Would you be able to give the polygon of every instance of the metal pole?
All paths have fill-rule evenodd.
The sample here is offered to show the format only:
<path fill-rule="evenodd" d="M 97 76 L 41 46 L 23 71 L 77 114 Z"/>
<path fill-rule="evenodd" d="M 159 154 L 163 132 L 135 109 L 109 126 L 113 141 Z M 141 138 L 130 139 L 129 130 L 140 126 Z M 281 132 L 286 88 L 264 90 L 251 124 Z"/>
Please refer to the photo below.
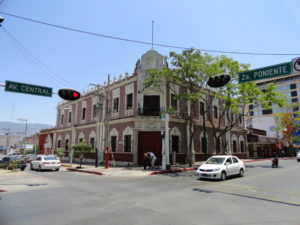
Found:
<path fill-rule="evenodd" d="M 97 85 L 97 97 L 96 114 L 96 152 L 95 167 L 98 167 L 99 153 L 99 136 L 98 138 L 99 134 L 99 117 L 100 103 L 100 99 L 99 95 L 100 85 Z"/>
<path fill-rule="evenodd" d="M 24 144 L 24 148 L 23 153 L 25 153 L 26 143 L 27 129 L 27 125 L 28 119 L 17 119 L 20 121 L 25 121 L 25 132 L 23 142 Z"/>
<path fill-rule="evenodd" d="M 108 73 L 108 79 L 106 93 L 106 98 L 105 115 L 105 149 L 110 150 L 109 145 L 109 92 L 110 80 L 110 76 Z M 105 154 L 106 157 L 109 157 L 109 154 Z"/>
<path fill-rule="evenodd" d="M 204 109 L 203 114 L 203 138 L 202 147 L 203 151 L 205 154 L 205 159 L 207 159 L 207 147 L 206 134 L 206 130 L 205 115 L 206 111 Z"/>
<path fill-rule="evenodd" d="M 166 128 L 165 133 L 165 150 L 166 166 L 168 170 L 169 168 L 169 163 L 170 165 L 169 158 L 169 114 L 167 113 L 168 114 L 164 114 L 166 115 L 165 122 L 165 130 Z"/>

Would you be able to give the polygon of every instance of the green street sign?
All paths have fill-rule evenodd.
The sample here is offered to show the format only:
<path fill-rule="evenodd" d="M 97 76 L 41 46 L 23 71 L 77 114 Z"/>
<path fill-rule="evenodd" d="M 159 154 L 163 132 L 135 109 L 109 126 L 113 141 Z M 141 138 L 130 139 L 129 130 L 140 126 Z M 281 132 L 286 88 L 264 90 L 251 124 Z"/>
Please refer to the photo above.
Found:
<path fill-rule="evenodd" d="M 286 62 L 288 63 L 283 63 L 271 66 L 265 67 L 247 71 L 244 72 L 239 74 L 239 83 L 253 81 L 263 79 L 267 79 L 275 77 L 280 76 L 291 74 L 291 62 Z"/>
<path fill-rule="evenodd" d="M 5 91 L 12 92 L 27 94 L 38 95 L 48 97 L 52 97 L 52 88 L 40 86 L 29 84 L 22 83 L 11 81 L 5 81 Z"/>

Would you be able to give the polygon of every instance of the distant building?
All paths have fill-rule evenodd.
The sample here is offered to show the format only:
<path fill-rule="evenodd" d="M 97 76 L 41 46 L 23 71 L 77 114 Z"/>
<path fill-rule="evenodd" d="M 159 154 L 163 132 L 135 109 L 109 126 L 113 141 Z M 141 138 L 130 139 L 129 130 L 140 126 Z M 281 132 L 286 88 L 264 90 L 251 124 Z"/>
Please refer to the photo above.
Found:
<path fill-rule="evenodd" d="M 52 154 L 54 153 L 53 148 L 53 138 L 55 130 L 54 128 L 50 129 L 45 129 L 40 131 L 38 142 L 38 147 L 37 154 L 44 154 L 49 155 L 47 154 Z"/>
<path fill-rule="evenodd" d="M 299 117 L 299 106 L 295 105 L 295 103 L 300 103 L 300 58 L 296 58 L 291 63 L 291 74 L 283 76 L 276 77 L 271 79 L 261 80 L 257 81 L 257 87 L 263 90 L 265 89 L 267 84 L 272 83 L 276 86 L 275 90 L 281 93 L 285 98 L 287 106 L 285 107 L 279 107 L 272 103 L 269 104 L 273 107 L 270 109 L 264 109 L 258 105 L 249 104 L 250 116 L 247 122 L 247 126 L 254 128 L 259 129 L 265 130 L 268 137 L 272 137 L 278 139 L 280 143 L 279 149 L 288 145 L 287 140 L 282 140 L 283 136 L 281 131 L 275 131 L 274 129 L 276 126 L 276 116 L 280 113 L 285 113 L 292 116 L 294 118 Z M 298 133 L 294 132 L 293 133 L 298 135 Z"/>
<path fill-rule="evenodd" d="M 9 135 L 0 135 L 0 154 L 7 154 L 11 152 L 16 152 L 20 150 L 22 144 L 22 140 L 19 136 L 11 135 L 7 134 Z"/>

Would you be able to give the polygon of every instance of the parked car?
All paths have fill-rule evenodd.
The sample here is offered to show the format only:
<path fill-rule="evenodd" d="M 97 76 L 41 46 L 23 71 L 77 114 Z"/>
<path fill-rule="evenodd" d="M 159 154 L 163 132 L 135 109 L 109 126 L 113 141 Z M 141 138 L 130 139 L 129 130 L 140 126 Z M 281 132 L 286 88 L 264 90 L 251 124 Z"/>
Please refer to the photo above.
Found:
<path fill-rule="evenodd" d="M 25 157 L 25 158 L 27 162 L 28 163 L 30 163 L 33 159 L 34 161 L 37 156 L 36 154 L 35 154 L 27 154 Z"/>
<path fill-rule="evenodd" d="M 300 162 L 300 151 L 298 151 L 296 157 L 298 162 Z"/>
<path fill-rule="evenodd" d="M 242 177 L 244 176 L 245 168 L 243 161 L 241 161 L 238 157 L 225 155 L 221 155 L 219 156 L 215 156 L 211 157 L 205 162 L 197 169 L 197 173 L 200 179 L 202 178 L 215 179 L 225 180 L 229 176 L 238 175 Z"/>
<path fill-rule="evenodd" d="M 30 169 L 33 170 L 40 170 L 38 171 L 47 170 L 54 170 L 59 171 L 61 164 L 60 160 L 57 159 L 56 156 L 48 155 L 38 155 L 35 160 L 32 160 L 30 164 Z"/>
<path fill-rule="evenodd" d="M 21 155 L 12 155 L 10 156 L 6 155 L 8 156 L 4 155 L 6 156 L 1 156 L 0 159 L 0 167 L 2 168 L 9 169 L 9 166 L 10 162 L 15 161 L 17 162 L 16 165 L 17 170 L 18 168 L 22 170 L 23 171 L 24 171 L 27 165 L 25 160 L 24 159 Z"/>

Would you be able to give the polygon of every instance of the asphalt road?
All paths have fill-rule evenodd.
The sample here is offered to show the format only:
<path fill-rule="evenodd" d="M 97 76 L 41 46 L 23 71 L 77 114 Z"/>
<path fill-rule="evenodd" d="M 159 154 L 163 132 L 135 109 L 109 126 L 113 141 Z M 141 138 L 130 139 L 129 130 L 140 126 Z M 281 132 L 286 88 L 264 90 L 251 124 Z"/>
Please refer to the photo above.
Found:
<path fill-rule="evenodd" d="M 190 172 L 142 177 L 109 177 L 70 172 L 64 170 L 57 172 L 39 172 L 26 170 L 18 181 L 14 179 L 0 179 L 0 190 L 4 183 L 9 192 L 0 193 L 2 198 L 0 202 L 0 225 L 47 225 L 51 224 L 60 225 L 88 225 L 92 224 L 103 225 L 197 225 L 255 225 L 269 224 L 276 225 L 300 225 L 300 164 L 295 160 L 281 160 L 278 168 L 271 168 L 270 161 L 250 163 L 247 166 L 245 177 L 229 179 L 223 182 L 197 179 L 195 172 Z"/>

